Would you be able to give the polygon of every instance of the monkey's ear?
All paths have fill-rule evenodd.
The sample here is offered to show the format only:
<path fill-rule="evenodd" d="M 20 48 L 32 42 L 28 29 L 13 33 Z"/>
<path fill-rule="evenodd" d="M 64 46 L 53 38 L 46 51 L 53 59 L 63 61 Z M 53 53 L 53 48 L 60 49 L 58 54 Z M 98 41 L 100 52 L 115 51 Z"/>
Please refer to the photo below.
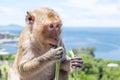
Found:
<path fill-rule="evenodd" d="M 28 12 L 27 13 L 26 20 L 27 24 L 33 24 L 35 19 L 35 15 L 31 12 L 26 11 Z"/>

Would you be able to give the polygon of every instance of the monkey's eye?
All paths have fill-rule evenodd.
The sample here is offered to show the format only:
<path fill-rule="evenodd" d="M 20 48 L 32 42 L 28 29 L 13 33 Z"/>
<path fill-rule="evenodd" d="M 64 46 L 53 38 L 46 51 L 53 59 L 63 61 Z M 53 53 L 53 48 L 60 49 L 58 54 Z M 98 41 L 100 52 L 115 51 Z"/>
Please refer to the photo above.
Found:
<path fill-rule="evenodd" d="M 53 24 L 50 24 L 49 27 L 52 28 L 54 27 Z"/>
<path fill-rule="evenodd" d="M 29 17 L 28 20 L 31 21 L 32 19 L 33 18 Z"/>
<path fill-rule="evenodd" d="M 58 24 L 57 23 L 56 28 L 60 28 L 60 24 Z"/>

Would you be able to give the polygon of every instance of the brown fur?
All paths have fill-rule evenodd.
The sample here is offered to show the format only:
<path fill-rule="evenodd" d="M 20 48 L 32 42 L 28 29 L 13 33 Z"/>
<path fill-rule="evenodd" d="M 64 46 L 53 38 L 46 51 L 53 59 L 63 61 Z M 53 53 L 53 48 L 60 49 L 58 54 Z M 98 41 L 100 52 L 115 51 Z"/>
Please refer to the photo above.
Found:
<path fill-rule="evenodd" d="M 61 28 L 62 22 L 60 18 L 57 13 L 53 10 L 48 8 L 41 8 L 37 9 L 32 12 L 27 12 L 27 18 L 26 16 L 27 25 L 21 34 L 19 41 L 19 43 L 18 52 L 14 63 L 13 66 L 10 71 L 9 74 L 8 80 L 54 80 L 55 74 L 55 62 L 58 60 L 62 61 L 61 62 L 60 71 L 60 75 L 59 80 L 68 80 L 68 72 L 70 71 L 71 67 L 70 62 L 71 60 L 66 58 L 66 53 L 64 45 L 60 36 L 61 32 Z M 51 48 L 53 47 L 49 44 L 55 45 L 59 45 L 58 48 Z"/>

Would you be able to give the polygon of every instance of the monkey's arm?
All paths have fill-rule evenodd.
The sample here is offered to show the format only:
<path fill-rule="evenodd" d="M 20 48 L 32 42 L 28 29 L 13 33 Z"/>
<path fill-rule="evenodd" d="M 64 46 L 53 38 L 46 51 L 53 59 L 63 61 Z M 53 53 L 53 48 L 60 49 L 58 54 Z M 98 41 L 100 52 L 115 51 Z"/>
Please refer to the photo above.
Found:
<path fill-rule="evenodd" d="M 24 56 L 22 60 L 19 64 L 18 67 L 18 71 L 19 69 L 20 74 L 24 75 L 27 74 L 28 76 L 29 73 L 33 73 L 37 71 L 38 70 L 42 70 L 44 67 L 45 66 L 50 62 L 51 62 L 50 55 L 49 57 L 50 51 L 46 52 L 44 55 L 28 60 L 30 59 L 25 59 L 27 55 Z M 31 53 L 26 53 L 29 54 Z"/>
<path fill-rule="evenodd" d="M 27 53 L 28 54 L 24 56 L 21 61 L 18 65 L 18 69 L 21 75 L 25 76 L 26 75 L 37 72 L 38 70 L 42 70 L 47 64 L 53 61 L 53 62 L 58 59 L 60 58 L 61 52 L 64 50 L 62 49 L 64 48 L 60 47 L 56 49 L 50 49 L 48 52 L 44 53 L 45 54 L 38 57 L 34 58 L 36 57 L 32 57 L 33 56 L 33 53 L 32 52 L 30 53 L 31 52 Z M 31 56 L 31 57 L 27 57 L 30 56 Z"/>

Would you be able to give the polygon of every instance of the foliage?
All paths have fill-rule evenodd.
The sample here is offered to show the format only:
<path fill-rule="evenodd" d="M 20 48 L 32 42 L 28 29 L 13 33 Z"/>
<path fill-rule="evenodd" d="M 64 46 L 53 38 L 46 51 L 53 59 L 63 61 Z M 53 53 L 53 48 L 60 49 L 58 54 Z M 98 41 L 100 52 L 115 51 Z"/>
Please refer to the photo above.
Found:
<path fill-rule="evenodd" d="M 0 55 L 0 60 L 14 60 L 14 56 L 11 54 L 8 54 L 4 55 Z"/>
<path fill-rule="evenodd" d="M 97 58 L 95 58 L 94 52 L 95 48 L 94 47 L 92 48 L 87 48 L 81 47 L 83 48 L 75 48 L 71 50 L 78 56 L 82 57 L 84 61 L 84 64 L 83 68 L 79 71 L 79 77 L 78 75 L 79 80 L 120 80 L 120 75 L 119 77 L 120 73 L 120 69 L 119 65 L 118 67 L 111 66 L 111 67 L 106 66 L 110 63 L 112 63 L 120 65 L 120 61 L 105 60 Z M 70 74 L 69 79 L 70 80 L 74 80 L 73 75 L 74 74 Z"/>
<path fill-rule="evenodd" d="M 10 54 L 6 54 L 8 55 L 0 55 L 0 80 L 7 80 L 8 72 L 10 64 L 11 66 L 13 62 L 15 56 Z"/>
<path fill-rule="evenodd" d="M 60 65 L 60 61 L 56 61 L 56 65 L 55 76 L 55 80 L 58 80 L 59 79 L 59 75 Z"/>
<path fill-rule="evenodd" d="M 78 80 L 120 80 L 120 61 L 104 60 L 99 58 L 95 58 L 94 52 L 95 48 L 93 47 L 83 47 L 79 48 L 73 48 L 72 50 L 74 54 L 83 58 L 84 62 L 84 64 L 81 70 L 78 71 L 78 77 L 77 75 Z M 8 61 L 9 64 L 8 65 L 4 64 L 1 65 L 1 62 L 0 65 L 0 80 L 7 80 L 7 75 L 9 74 L 7 74 L 9 67 L 7 66 L 9 66 L 11 61 L 13 61 L 14 57 L 14 55 L 0 55 L 0 62 L 2 61 Z M 106 66 L 110 63 L 118 64 L 118 67 L 112 67 L 112 66 L 110 67 Z M 74 74 L 71 73 L 69 76 L 69 80 L 74 80 Z"/>

